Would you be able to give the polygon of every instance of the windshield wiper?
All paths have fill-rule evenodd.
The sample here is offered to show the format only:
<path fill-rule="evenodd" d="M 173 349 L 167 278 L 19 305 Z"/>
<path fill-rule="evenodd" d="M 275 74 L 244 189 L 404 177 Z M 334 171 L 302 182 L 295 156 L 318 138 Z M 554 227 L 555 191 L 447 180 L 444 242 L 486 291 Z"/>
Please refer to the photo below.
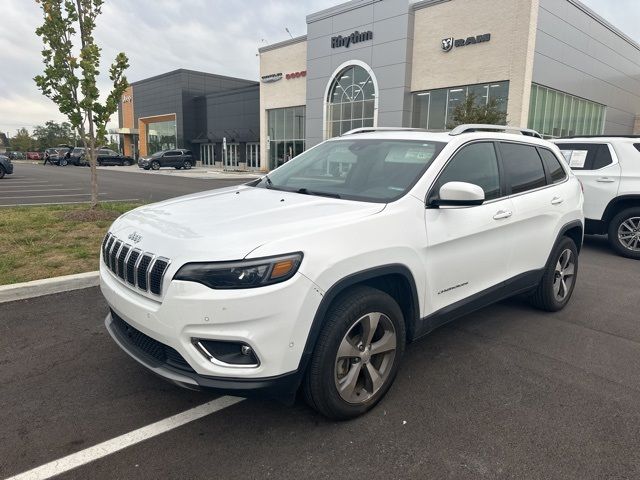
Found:
<path fill-rule="evenodd" d="M 266 184 L 266 188 L 273 188 L 273 183 L 266 173 L 264 177 Z"/>
<path fill-rule="evenodd" d="M 300 188 L 295 192 L 308 195 L 322 196 L 340 199 L 341 197 L 339 194 L 335 193 L 316 191 L 310 190 L 306 188 L 302 187 L 304 188 Z"/>

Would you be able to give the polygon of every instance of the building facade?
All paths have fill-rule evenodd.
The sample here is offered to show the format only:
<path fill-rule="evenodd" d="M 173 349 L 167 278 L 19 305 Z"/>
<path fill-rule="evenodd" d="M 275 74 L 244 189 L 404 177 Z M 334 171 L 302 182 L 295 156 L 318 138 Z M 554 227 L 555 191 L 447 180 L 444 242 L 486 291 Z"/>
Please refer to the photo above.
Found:
<path fill-rule="evenodd" d="M 548 137 L 590 134 L 623 134 L 640 133 L 640 46 L 577 0 L 423 0 L 411 3 L 407 0 L 355 0 L 307 16 L 307 35 L 260 48 L 260 152 L 263 171 L 275 168 L 307 148 L 354 128 L 372 126 L 418 127 L 436 131 L 449 129 L 457 107 L 471 95 L 475 102 L 492 106 L 506 115 L 506 124 L 533 128 Z"/>
<path fill-rule="evenodd" d="M 119 129 L 115 132 L 120 134 L 121 144 L 124 153 L 135 157 L 150 155 L 160 150 L 183 148 L 191 150 L 196 158 L 205 165 L 218 166 L 231 169 L 259 169 L 259 82 L 181 69 L 132 83 L 122 97 L 119 106 Z"/>

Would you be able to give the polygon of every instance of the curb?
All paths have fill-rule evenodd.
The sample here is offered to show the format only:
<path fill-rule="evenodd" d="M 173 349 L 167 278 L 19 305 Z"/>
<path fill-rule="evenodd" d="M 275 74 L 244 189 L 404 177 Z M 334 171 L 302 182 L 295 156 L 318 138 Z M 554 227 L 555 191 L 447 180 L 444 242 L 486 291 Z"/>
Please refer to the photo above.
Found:
<path fill-rule="evenodd" d="M 57 277 L 20 283 L 0 286 L 0 304 L 9 302 L 69 291 L 97 286 L 99 285 L 99 271 Z"/>

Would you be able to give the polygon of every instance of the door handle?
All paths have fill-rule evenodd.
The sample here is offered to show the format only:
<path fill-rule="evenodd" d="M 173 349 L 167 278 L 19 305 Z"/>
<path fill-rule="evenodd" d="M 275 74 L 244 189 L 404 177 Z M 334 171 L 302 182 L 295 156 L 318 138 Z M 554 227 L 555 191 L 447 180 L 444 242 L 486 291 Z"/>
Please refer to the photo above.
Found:
<path fill-rule="evenodd" d="M 611 183 L 615 182 L 615 179 L 607 177 L 600 177 L 595 181 L 603 183 Z"/>
<path fill-rule="evenodd" d="M 551 204 L 554 205 L 558 205 L 564 202 L 563 198 L 559 197 L 555 197 L 551 200 Z"/>
<path fill-rule="evenodd" d="M 493 219 L 497 220 L 504 219 L 508 218 L 512 216 L 512 211 L 500 210 L 493 216 Z"/>

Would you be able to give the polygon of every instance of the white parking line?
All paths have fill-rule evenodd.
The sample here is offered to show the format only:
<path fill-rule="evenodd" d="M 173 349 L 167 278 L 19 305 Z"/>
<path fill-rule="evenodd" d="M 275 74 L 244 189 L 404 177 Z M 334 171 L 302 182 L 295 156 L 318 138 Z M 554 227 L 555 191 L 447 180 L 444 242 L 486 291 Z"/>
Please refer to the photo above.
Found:
<path fill-rule="evenodd" d="M 7 478 L 6 480 L 44 480 L 66 472 L 141 442 L 216 412 L 240 402 L 243 398 L 224 396 L 207 403 L 133 431 L 54 461 L 15 476 Z"/>
<path fill-rule="evenodd" d="M 70 202 L 53 202 L 31 203 L 18 203 L 8 204 L 0 204 L 0 207 L 13 207 L 36 206 L 58 205 L 87 204 L 91 202 L 87 201 L 72 201 Z M 122 199 L 102 200 L 102 202 L 106 202 L 110 203 L 117 202 L 136 202 L 141 199 L 135 198 L 131 199 Z"/>
<path fill-rule="evenodd" d="M 4 189 L 0 192 L 0 196 L 4 193 L 17 193 L 40 192 L 46 192 L 69 191 L 73 191 L 86 190 L 83 188 L 47 188 L 43 189 L 32 189 L 26 190 L 22 189 L 18 189 L 10 191 L 5 191 Z"/>
<path fill-rule="evenodd" d="M 90 196 L 92 193 L 83 193 L 81 194 L 68 194 L 46 195 L 38 195 L 24 196 L 4 197 L 0 197 L 0 199 L 4 200 L 11 199 L 19 199 L 38 198 L 42 198 L 63 197 L 86 196 Z M 107 193 L 100 193 L 97 195 L 107 195 Z"/>

